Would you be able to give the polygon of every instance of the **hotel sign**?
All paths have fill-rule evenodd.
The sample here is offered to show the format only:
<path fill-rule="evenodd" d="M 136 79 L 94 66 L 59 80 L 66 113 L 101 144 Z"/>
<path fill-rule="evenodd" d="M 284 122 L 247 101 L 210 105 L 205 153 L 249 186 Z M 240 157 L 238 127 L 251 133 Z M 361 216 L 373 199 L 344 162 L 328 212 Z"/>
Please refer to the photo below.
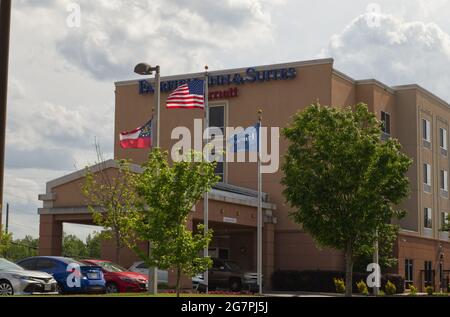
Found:
<path fill-rule="evenodd" d="M 247 83 L 258 83 L 271 81 L 288 80 L 295 78 L 297 76 L 297 72 L 295 68 L 286 68 L 267 70 L 258 70 L 255 68 L 248 68 L 244 74 L 239 73 L 220 75 L 210 75 L 208 81 L 209 87 L 223 86 L 228 85 L 243 85 Z M 190 79 L 165 81 L 161 83 L 161 92 L 169 92 L 174 90 L 178 87 L 195 79 L 194 77 Z M 145 80 L 141 80 L 139 83 L 139 95 L 154 94 L 154 89 L 149 81 Z"/>

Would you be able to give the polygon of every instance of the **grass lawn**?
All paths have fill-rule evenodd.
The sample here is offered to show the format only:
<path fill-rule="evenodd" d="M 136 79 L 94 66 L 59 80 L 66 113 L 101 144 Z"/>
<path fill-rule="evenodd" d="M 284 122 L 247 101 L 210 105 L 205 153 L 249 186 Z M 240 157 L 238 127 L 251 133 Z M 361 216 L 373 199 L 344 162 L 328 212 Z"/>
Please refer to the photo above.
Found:
<path fill-rule="evenodd" d="M 154 295 L 146 293 L 121 293 L 117 294 L 112 294 L 98 295 L 96 296 L 105 297 L 176 297 L 176 294 L 172 293 L 159 293 L 158 295 Z M 194 294 L 184 293 L 179 296 L 184 297 L 254 297 L 256 296 L 244 294 L 240 295 L 236 294 Z"/>
<path fill-rule="evenodd" d="M 56 295 L 38 295 L 34 297 L 63 297 L 61 298 L 68 297 L 90 297 L 99 298 L 132 297 L 144 298 L 145 297 L 162 297 L 160 298 L 168 297 L 166 298 L 176 297 L 176 293 L 172 292 L 164 292 L 162 289 L 157 295 L 153 295 L 147 292 L 135 293 L 126 293 L 104 294 L 78 294 Z M 241 294 L 228 293 L 218 294 L 212 293 L 214 294 L 194 293 L 183 293 L 179 296 L 186 298 L 210 297 L 214 297 L 218 298 L 223 297 L 234 298 L 258 297 L 258 295 L 248 294 L 247 293 Z"/>

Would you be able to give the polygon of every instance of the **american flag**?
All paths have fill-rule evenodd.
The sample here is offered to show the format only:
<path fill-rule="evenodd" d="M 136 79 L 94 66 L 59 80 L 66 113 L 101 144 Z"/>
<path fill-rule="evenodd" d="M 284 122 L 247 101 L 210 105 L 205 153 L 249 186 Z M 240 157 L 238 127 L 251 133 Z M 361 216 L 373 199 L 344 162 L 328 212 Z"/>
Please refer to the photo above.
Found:
<path fill-rule="evenodd" d="M 196 79 L 191 81 L 188 83 L 180 86 L 169 95 L 167 102 L 166 107 L 170 109 L 179 108 L 183 108 L 188 109 L 197 108 L 204 109 L 205 105 L 204 86 L 204 80 L 200 80 Z"/>

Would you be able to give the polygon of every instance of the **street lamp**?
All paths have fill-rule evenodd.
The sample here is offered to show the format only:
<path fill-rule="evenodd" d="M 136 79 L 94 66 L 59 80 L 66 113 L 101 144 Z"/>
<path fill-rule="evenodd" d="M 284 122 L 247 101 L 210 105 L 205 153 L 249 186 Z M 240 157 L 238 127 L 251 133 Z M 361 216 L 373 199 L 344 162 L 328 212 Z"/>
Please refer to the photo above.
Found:
<path fill-rule="evenodd" d="M 156 134 L 156 147 L 159 148 L 160 146 L 160 85 L 160 66 L 153 67 L 146 63 L 140 63 L 135 66 L 134 73 L 145 76 L 152 76 L 154 71 L 156 73 L 155 80 L 155 90 L 157 109 L 157 114 L 156 125 L 157 129 Z M 158 292 L 158 271 L 157 267 L 153 267 L 153 268 L 149 268 L 149 292 L 156 295 Z M 150 273 L 151 269 L 153 270 L 153 283 L 151 282 Z M 149 256 L 151 251 L 151 244 L 149 241 Z"/>
<path fill-rule="evenodd" d="M 160 148 L 160 66 L 158 65 L 154 67 L 146 63 L 139 63 L 139 64 L 135 66 L 134 72 L 137 74 L 145 76 L 149 76 L 153 75 L 154 70 L 156 72 L 155 81 L 156 81 L 155 86 L 155 91 L 157 102 L 157 117 L 156 124 L 157 128 L 156 139 L 156 147 Z"/>

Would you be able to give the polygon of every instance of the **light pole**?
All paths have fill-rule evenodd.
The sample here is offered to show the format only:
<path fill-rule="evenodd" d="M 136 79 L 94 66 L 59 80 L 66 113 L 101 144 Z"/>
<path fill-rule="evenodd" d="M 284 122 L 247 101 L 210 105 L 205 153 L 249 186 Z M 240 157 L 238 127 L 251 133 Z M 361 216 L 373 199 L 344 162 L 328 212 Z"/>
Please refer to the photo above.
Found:
<path fill-rule="evenodd" d="M 379 294 L 379 284 L 380 273 L 378 269 L 379 269 L 379 247 L 378 228 L 375 232 L 374 250 L 373 257 L 373 261 L 376 265 L 375 270 L 376 270 L 375 281 L 375 285 L 373 289 L 373 294 L 374 296 L 378 296 Z"/>
<path fill-rule="evenodd" d="M 135 66 L 134 73 L 145 76 L 151 76 L 154 72 L 156 73 L 155 78 L 155 92 L 157 108 L 156 129 L 157 127 L 156 136 L 156 147 L 159 148 L 160 146 L 160 102 L 161 104 L 160 95 L 160 65 L 153 67 L 148 64 L 144 63 L 140 63 Z M 149 293 L 156 295 L 158 292 L 158 271 L 157 267 L 152 267 L 154 268 L 149 268 Z M 153 272 L 153 282 L 151 281 L 151 277 L 150 270 L 154 271 Z M 148 246 L 149 250 L 149 256 L 151 251 L 151 245 L 150 241 Z"/>
<path fill-rule="evenodd" d="M 5 140 L 6 126 L 7 102 L 8 78 L 9 53 L 10 31 L 11 7 L 11 0 L 0 0 L 0 135 L 0 208 L 0 237 L 2 233 L 2 215 L 4 172 Z"/>
<path fill-rule="evenodd" d="M 139 63 L 141 64 L 136 65 L 134 72 L 137 74 L 147 76 L 151 76 L 155 70 L 156 75 L 155 76 L 155 93 L 157 101 L 157 116 L 156 125 L 157 129 L 156 138 L 156 147 L 159 148 L 160 146 L 160 102 L 161 104 L 160 95 L 160 66 L 158 65 L 154 67 L 153 67 L 148 64 L 144 63 Z"/>

